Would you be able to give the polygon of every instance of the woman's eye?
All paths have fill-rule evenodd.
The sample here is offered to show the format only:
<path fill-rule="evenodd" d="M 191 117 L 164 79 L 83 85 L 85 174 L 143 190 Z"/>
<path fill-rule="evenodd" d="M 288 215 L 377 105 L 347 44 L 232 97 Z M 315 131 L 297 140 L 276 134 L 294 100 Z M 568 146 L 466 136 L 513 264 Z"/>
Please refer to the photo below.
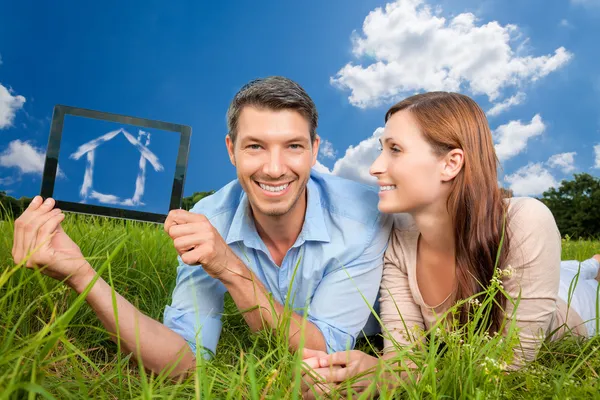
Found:
<path fill-rule="evenodd" d="M 383 152 L 383 146 L 379 145 L 377 148 L 377 150 L 381 152 L 382 150 Z"/>
<path fill-rule="evenodd" d="M 392 146 L 391 149 L 392 152 L 396 153 L 401 151 L 401 149 L 400 148 L 396 146 Z"/>

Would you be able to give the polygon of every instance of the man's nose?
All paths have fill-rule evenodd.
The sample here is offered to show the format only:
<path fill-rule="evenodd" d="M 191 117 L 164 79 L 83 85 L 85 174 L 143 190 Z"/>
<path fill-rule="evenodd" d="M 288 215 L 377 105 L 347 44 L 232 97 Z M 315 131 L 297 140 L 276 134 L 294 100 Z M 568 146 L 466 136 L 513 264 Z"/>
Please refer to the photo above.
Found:
<path fill-rule="evenodd" d="M 265 173 L 271 177 L 277 178 L 285 174 L 286 170 L 285 162 L 284 157 L 279 150 L 274 150 L 270 152 L 268 161 L 265 165 Z"/>

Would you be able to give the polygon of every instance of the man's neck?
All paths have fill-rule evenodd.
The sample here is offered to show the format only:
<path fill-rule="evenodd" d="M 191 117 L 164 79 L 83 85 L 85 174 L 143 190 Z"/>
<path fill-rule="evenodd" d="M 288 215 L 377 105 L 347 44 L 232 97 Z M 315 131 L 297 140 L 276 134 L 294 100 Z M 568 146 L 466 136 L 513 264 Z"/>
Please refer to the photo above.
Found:
<path fill-rule="evenodd" d="M 305 190 L 291 210 L 285 214 L 280 216 L 269 216 L 262 214 L 252 212 L 257 232 L 269 250 L 272 257 L 279 266 L 285 254 L 292 246 L 296 241 L 302 229 L 304 222 L 307 206 L 307 190 Z"/>

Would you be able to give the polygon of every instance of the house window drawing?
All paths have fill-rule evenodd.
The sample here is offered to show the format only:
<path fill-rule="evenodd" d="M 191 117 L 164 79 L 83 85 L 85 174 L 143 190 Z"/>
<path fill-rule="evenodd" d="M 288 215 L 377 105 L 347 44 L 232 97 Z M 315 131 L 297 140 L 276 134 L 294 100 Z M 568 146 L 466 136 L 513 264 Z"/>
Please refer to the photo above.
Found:
<path fill-rule="evenodd" d="M 79 194 L 81 198 L 81 202 L 84 203 L 89 199 L 93 199 L 99 202 L 112 205 L 131 206 L 143 206 L 142 198 L 144 194 L 146 179 L 146 169 L 147 163 L 150 163 L 156 172 L 162 172 L 164 168 L 157 156 L 148 148 L 151 134 L 140 129 L 136 138 L 123 128 L 109 132 L 85 143 L 79 146 L 76 151 L 69 156 L 70 159 L 79 160 L 85 155 L 87 159 L 83 182 L 80 189 Z M 95 159 L 95 150 L 103 144 L 112 140 L 120 134 L 124 135 L 127 140 L 140 154 L 139 165 L 139 169 L 132 197 L 123 199 L 113 194 L 101 193 L 93 189 L 93 183 Z M 142 143 L 145 137 L 145 141 L 142 145 Z"/>

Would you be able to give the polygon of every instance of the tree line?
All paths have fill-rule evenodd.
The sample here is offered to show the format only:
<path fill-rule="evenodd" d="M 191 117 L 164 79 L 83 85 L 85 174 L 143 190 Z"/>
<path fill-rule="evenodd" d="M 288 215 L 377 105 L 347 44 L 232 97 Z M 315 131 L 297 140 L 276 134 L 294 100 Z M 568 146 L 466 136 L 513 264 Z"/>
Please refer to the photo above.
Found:
<path fill-rule="evenodd" d="M 11 197 L 4 191 L 0 191 L 0 219 L 5 219 L 10 216 L 15 219 L 28 207 L 32 199 L 28 197 L 22 197 L 18 199 Z M 193 206 L 196 203 L 201 200 L 201 199 L 214 193 L 214 190 L 204 192 L 196 192 L 191 196 L 182 198 L 182 208 L 189 211 Z"/>
<path fill-rule="evenodd" d="M 585 173 L 575 174 L 573 180 L 563 180 L 558 188 L 551 188 L 538 197 L 552 212 L 562 235 L 577 238 L 591 238 L 596 239 L 600 238 L 600 179 Z M 9 214 L 16 219 L 29 204 L 32 199 L 24 197 L 17 199 L 10 196 L 5 192 L 0 191 L 0 219 L 5 219 Z M 214 193 L 214 189 L 207 192 L 196 192 L 191 196 L 182 198 L 182 209 L 189 210 L 201 199 Z M 510 190 L 502 189 L 504 195 L 510 197 L 512 194 Z"/>

